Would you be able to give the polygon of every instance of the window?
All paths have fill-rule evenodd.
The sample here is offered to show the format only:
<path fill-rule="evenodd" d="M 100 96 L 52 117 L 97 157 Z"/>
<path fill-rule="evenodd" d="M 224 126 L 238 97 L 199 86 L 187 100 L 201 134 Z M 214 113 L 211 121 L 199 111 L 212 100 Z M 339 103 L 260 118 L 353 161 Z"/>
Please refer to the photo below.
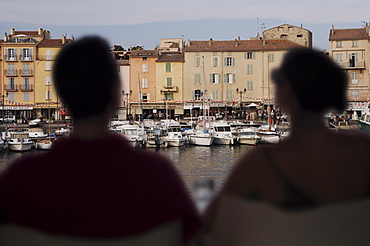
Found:
<path fill-rule="evenodd" d="M 148 71 L 148 64 L 142 64 L 142 73 L 147 73 Z"/>
<path fill-rule="evenodd" d="M 216 56 L 217 56 L 218 53 L 217 52 L 213 52 L 213 55 Z"/>
<path fill-rule="evenodd" d="M 6 60 L 13 61 L 17 60 L 16 57 L 16 49 L 6 49 Z"/>
<path fill-rule="evenodd" d="M 224 79 L 225 83 L 231 83 L 229 84 L 234 83 L 235 83 L 235 74 L 227 73 L 228 74 L 224 74 Z"/>
<path fill-rule="evenodd" d="M 283 34 L 279 37 L 282 39 L 287 39 L 288 37 L 288 35 L 287 34 Z"/>
<path fill-rule="evenodd" d="M 23 95 L 23 100 L 26 101 L 30 101 L 30 93 L 29 92 L 25 92 Z"/>
<path fill-rule="evenodd" d="M 357 67 L 358 55 L 357 53 L 352 53 L 350 54 L 349 55 L 349 66 L 352 67 Z"/>
<path fill-rule="evenodd" d="M 247 81 L 247 90 L 253 90 L 253 81 Z"/>
<path fill-rule="evenodd" d="M 219 93 L 218 92 L 220 91 L 216 90 L 212 90 L 212 100 L 219 100 L 218 95 Z"/>
<path fill-rule="evenodd" d="M 212 67 L 218 67 L 219 65 L 219 58 L 217 57 L 212 57 Z"/>
<path fill-rule="evenodd" d="M 148 102 L 150 99 L 150 93 L 144 93 L 143 92 L 142 97 L 143 102 Z"/>
<path fill-rule="evenodd" d="M 210 83 L 212 84 L 216 84 L 220 83 L 220 74 L 210 74 Z"/>
<path fill-rule="evenodd" d="M 358 41 L 356 40 L 352 40 L 352 47 L 358 47 Z"/>
<path fill-rule="evenodd" d="M 51 85 L 51 76 L 46 76 L 45 79 L 46 83 L 44 84 L 48 86 Z"/>
<path fill-rule="evenodd" d="M 172 70 L 171 63 L 166 63 L 165 66 L 165 71 L 167 72 L 171 72 Z"/>
<path fill-rule="evenodd" d="M 8 81 L 9 84 L 8 87 L 9 85 L 8 89 L 15 89 L 14 78 L 9 78 Z"/>
<path fill-rule="evenodd" d="M 29 75 L 29 64 L 28 63 L 24 63 L 23 66 L 23 74 L 25 75 Z"/>
<path fill-rule="evenodd" d="M 358 84 L 358 73 L 356 72 L 352 72 L 351 75 L 351 84 L 356 85 Z"/>
<path fill-rule="evenodd" d="M 227 55 L 230 56 L 233 54 L 229 51 L 228 53 L 227 51 Z"/>
<path fill-rule="evenodd" d="M 45 100 L 52 100 L 52 92 L 49 90 L 46 91 L 46 96 Z"/>
<path fill-rule="evenodd" d="M 52 50 L 51 49 L 47 49 L 46 52 L 46 60 L 52 60 Z"/>
<path fill-rule="evenodd" d="M 51 71 L 51 62 L 49 61 L 48 60 L 45 64 L 45 71 Z"/>
<path fill-rule="evenodd" d="M 201 82 L 201 76 L 200 75 L 202 74 L 193 74 L 195 75 L 194 78 L 194 83 L 196 84 L 200 84 Z"/>
<path fill-rule="evenodd" d="M 10 101 L 14 101 L 14 93 L 9 93 L 8 96 L 8 100 Z"/>
<path fill-rule="evenodd" d="M 14 63 L 8 63 L 8 74 L 10 75 L 14 75 L 15 73 L 14 67 Z"/>
<path fill-rule="evenodd" d="M 198 56 L 201 54 L 199 52 L 195 52 L 195 55 Z"/>
<path fill-rule="evenodd" d="M 195 67 L 200 67 L 200 57 L 195 57 Z"/>
<path fill-rule="evenodd" d="M 246 52 L 245 55 L 245 59 L 255 59 L 255 53 L 253 52 Z"/>
<path fill-rule="evenodd" d="M 226 100 L 232 100 L 233 98 L 233 94 L 232 96 L 233 90 L 227 90 L 226 93 Z"/>
<path fill-rule="evenodd" d="M 168 77 L 167 79 L 166 77 L 166 86 L 173 86 L 173 81 L 172 77 Z"/>
<path fill-rule="evenodd" d="M 357 90 L 351 90 L 351 94 L 352 100 L 357 100 L 357 99 L 359 95 L 359 91 Z"/>
<path fill-rule="evenodd" d="M 336 48 L 342 48 L 342 41 L 336 41 Z"/>
<path fill-rule="evenodd" d="M 340 67 L 342 64 L 342 54 L 336 54 L 336 62 Z"/>
<path fill-rule="evenodd" d="M 268 54 L 268 61 L 270 62 L 274 62 L 274 54 Z"/>
<path fill-rule="evenodd" d="M 253 74 L 253 65 L 247 65 L 247 74 Z"/>
<path fill-rule="evenodd" d="M 21 51 L 21 60 L 25 61 L 32 60 L 32 56 L 31 54 L 32 50 L 28 48 L 22 48 Z"/>
<path fill-rule="evenodd" d="M 143 78 L 142 81 L 142 88 L 148 88 L 148 79 L 147 78 Z"/>
<path fill-rule="evenodd" d="M 195 100 L 200 100 L 203 96 L 203 92 L 201 90 L 197 89 L 198 90 L 193 90 L 192 93 L 192 99 Z"/>
<path fill-rule="evenodd" d="M 166 96 L 167 100 L 174 100 L 174 94 L 172 93 L 167 93 Z"/>
<path fill-rule="evenodd" d="M 147 57 L 142 57 L 142 61 L 147 61 Z M 140 55 L 140 54 L 139 53 L 139 55 Z"/>
<path fill-rule="evenodd" d="M 225 57 L 224 60 L 224 66 L 229 67 L 235 66 L 235 58 L 233 57 Z"/>
<path fill-rule="evenodd" d="M 23 85 L 23 89 L 27 90 L 31 89 L 30 88 L 29 78 L 24 78 Z"/>

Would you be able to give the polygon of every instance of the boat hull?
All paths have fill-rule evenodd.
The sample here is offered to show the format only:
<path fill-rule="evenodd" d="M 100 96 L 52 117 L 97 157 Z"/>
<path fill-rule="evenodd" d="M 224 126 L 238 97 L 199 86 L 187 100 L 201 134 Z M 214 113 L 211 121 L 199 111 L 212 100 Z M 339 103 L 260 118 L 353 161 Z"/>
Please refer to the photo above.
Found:
<path fill-rule="evenodd" d="M 208 135 L 190 135 L 189 138 L 189 143 L 193 145 L 206 146 L 211 146 L 213 144 L 214 138 L 212 136 Z"/>
<path fill-rule="evenodd" d="M 8 147 L 10 151 L 15 151 L 20 152 L 27 151 L 31 150 L 32 146 L 32 142 L 29 142 L 25 143 L 8 143 Z"/>
<path fill-rule="evenodd" d="M 260 138 L 237 138 L 237 142 L 238 144 L 247 145 L 256 145 L 258 143 L 259 139 Z"/>

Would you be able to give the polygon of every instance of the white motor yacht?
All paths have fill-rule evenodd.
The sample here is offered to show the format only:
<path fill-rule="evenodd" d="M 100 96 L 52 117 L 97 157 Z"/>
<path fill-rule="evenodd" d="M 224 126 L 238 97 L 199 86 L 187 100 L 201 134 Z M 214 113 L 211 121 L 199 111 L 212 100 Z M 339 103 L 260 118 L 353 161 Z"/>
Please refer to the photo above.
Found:
<path fill-rule="evenodd" d="M 135 125 L 130 125 L 126 124 L 124 125 L 120 125 L 114 128 L 112 128 L 108 131 L 112 132 L 122 134 L 125 136 L 129 143 L 132 147 L 140 147 L 143 143 L 143 136 L 145 133 L 139 127 Z"/>
<path fill-rule="evenodd" d="M 257 128 L 247 127 L 245 128 L 241 128 L 236 130 L 236 140 L 238 144 L 252 145 L 256 145 L 259 142 L 260 138 L 257 134 Z"/>
<path fill-rule="evenodd" d="M 9 150 L 14 151 L 18 151 L 20 152 L 32 150 L 31 149 L 33 145 L 33 141 L 29 138 L 29 133 L 26 131 L 19 131 L 16 129 L 9 129 L 7 133 L 6 140 Z"/>
<path fill-rule="evenodd" d="M 211 131 L 213 135 L 214 140 L 213 143 L 216 144 L 225 145 L 234 144 L 236 139 L 234 135 L 232 133 L 230 125 L 226 122 L 216 122 L 212 124 Z"/>
<path fill-rule="evenodd" d="M 186 138 L 183 134 L 183 132 L 180 123 L 176 121 L 172 120 L 162 120 L 162 124 L 161 122 L 162 128 L 166 131 L 166 135 L 164 138 L 168 145 L 168 147 L 180 147 L 186 144 Z"/>

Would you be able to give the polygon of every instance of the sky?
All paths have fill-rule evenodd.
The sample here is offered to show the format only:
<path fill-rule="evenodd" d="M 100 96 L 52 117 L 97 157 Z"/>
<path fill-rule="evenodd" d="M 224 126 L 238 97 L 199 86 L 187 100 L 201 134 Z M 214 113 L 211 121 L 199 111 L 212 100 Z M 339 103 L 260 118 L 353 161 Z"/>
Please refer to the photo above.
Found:
<path fill-rule="evenodd" d="M 144 33 L 151 28 L 160 29 L 160 35 L 182 37 L 193 40 L 218 36 L 221 31 L 225 33 L 224 39 L 235 39 L 235 33 L 227 30 L 238 28 L 240 34 L 245 34 L 241 39 L 246 39 L 260 31 L 264 28 L 268 29 L 284 23 L 305 27 L 313 32 L 318 48 L 325 48 L 329 29 L 333 24 L 337 28 L 361 28 L 364 22 L 370 22 L 370 0 L 339 0 L 335 1 L 311 0 L 307 1 L 291 0 L 197 0 L 156 0 L 137 0 L 133 1 L 117 0 L 65 0 L 61 1 L 45 0 L 0 0 L 0 37 L 12 27 L 18 30 L 35 30 L 39 27 L 49 30 L 55 38 L 59 37 L 63 34 L 72 34 L 76 37 L 87 34 L 100 34 L 105 36 L 111 43 L 127 45 L 132 44 L 141 44 L 148 49 L 152 49 L 159 41 L 152 31 L 146 33 L 149 35 L 138 35 L 135 30 L 139 29 Z M 204 21 L 213 20 L 229 22 L 231 24 L 241 26 L 217 30 L 217 23 L 206 22 L 209 28 L 199 25 L 197 21 Z M 209 34 L 208 29 L 214 32 Z M 164 27 L 169 29 L 163 31 Z"/>

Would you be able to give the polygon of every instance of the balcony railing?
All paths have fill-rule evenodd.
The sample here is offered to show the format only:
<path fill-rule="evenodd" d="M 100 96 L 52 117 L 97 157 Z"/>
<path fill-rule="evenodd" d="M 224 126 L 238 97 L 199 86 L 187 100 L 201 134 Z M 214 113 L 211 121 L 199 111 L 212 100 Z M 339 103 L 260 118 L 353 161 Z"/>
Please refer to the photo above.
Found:
<path fill-rule="evenodd" d="M 9 56 L 5 55 L 4 58 L 5 61 L 17 61 L 17 56 L 11 56 L 7 55 Z"/>
<path fill-rule="evenodd" d="M 10 77 L 14 77 L 18 76 L 18 70 L 14 69 L 10 70 L 4 70 L 4 72 L 5 76 Z"/>
<path fill-rule="evenodd" d="M 34 86 L 31 84 L 20 84 L 16 87 L 18 87 L 20 91 L 26 92 L 29 91 L 34 91 Z"/>
<path fill-rule="evenodd" d="M 337 64 L 343 68 L 346 69 L 365 69 L 365 62 L 342 62 Z"/>
<path fill-rule="evenodd" d="M 18 86 L 14 84 L 4 84 L 4 90 L 8 91 L 9 92 L 13 92 L 18 91 L 18 87 L 17 89 Z"/>
<path fill-rule="evenodd" d="M 33 60 L 33 56 L 31 55 L 27 56 L 21 55 L 19 57 L 20 61 L 32 61 Z"/>
<path fill-rule="evenodd" d="M 163 86 L 163 90 L 165 91 L 172 92 L 177 92 L 178 91 L 178 87 L 176 86 Z"/>
<path fill-rule="evenodd" d="M 33 70 L 31 69 L 20 69 L 19 72 L 20 75 L 24 77 L 31 76 L 35 75 L 33 74 Z"/>

